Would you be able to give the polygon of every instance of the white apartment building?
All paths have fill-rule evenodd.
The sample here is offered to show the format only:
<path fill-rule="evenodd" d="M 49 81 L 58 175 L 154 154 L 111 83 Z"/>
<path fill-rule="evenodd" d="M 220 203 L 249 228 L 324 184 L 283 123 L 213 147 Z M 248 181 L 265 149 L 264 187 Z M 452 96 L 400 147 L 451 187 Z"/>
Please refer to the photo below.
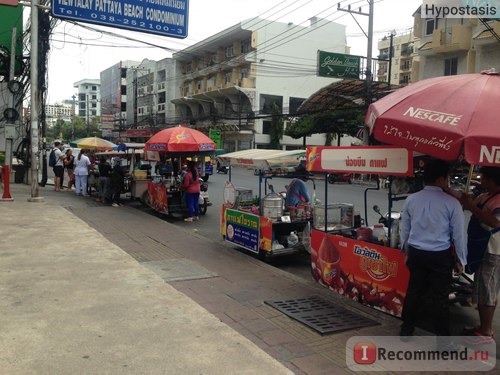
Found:
<path fill-rule="evenodd" d="M 222 132 L 223 148 L 228 151 L 257 147 L 267 147 L 270 141 L 269 131 L 273 106 L 277 105 L 283 114 L 293 114 L 303 101 L 319 89 L 331 83 L 333 79 L 316 76 L 318 50 L 340 53 L 346 53 L 345 36 L 345 26 L 324 19 L 312 18 L 308 26 L 295 25 L 291 23 L 282 23 L 261 19 L 250 19 L 242 22 L 172 55 L 177 64 L 178 73 L 170 82 L 174 84 L 176 97 L 171 99 L 175 106 L 175 115 L 179 122 L 188 122 L 194 127 L 200 129 L 217 129 Z M 282 149 L 302 147 L 302 139 L 297 140 L 284 136 L 281 141 Z M 307 145 L 321 145 L 325 143 L 324 135 L 317 134 L 307 138 Z"/>
<path fill-rule="evenodd" d="M 76 93 L 73 97 L 77 111 L 77 115 L 82 118 L 88 123 L 94 118 L 101 116 L 101 106 L 100 83 L 100 79 L 84 79 L 72 84 L 76 90 Z"/>
<path fill-rule="evenodd" d="M 45 109 L 46 121 L 48 127 L 54 126 L 56 122 L 60 119 L 65 121 L 70 122 L 75 112 L 74 107 L 71 101 L 66 100 L 61 103 L 49 104 L 45 105 Z"/>

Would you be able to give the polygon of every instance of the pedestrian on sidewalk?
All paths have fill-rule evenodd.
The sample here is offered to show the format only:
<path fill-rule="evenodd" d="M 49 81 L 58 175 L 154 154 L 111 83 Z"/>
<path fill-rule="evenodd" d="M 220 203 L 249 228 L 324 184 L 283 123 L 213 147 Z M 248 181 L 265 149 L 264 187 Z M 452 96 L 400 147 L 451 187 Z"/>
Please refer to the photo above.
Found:
<path fill-rule="evenodd" d="M 68 177 L 68 182 L 67 191 L 71 191 L 72 187 L 75 182 L 74 167 L 74 161 L 73 150 L 69 147 L 66 151 L 64 161 L 63 161 Z"/>
<path fill-rule="evenodd" d="M 494 338 L 493 325 L 493 320 L 500 289 L 500 167 L 481 167 L 479 171 L 481 177 L 480 181 L 481 185 L 486 191 L 475 199 L 470 195 L 466 195 L 463 200 L 464 208 L 472 213 L 468 229 L 468 242 L 469 252 L 473 253 L 479 250 L 477 257 L 481 259 L 476 270 L 474 266 L 472 254 L 468 254 L 469 266 L 474 273 L 474 285 L 473 302 L 477 303 L 480 325 L 473 327 L 464 327 L 464 334 L 474 336 L 476 344 L 487 344 L 493 342 Z M 484 241 L 470 241 L 474 237 L 472 232 L 476 227 L 479 232 L 480 238 L 484 238 Z M 473 246 L 482 248 L 472 248 Z"/>
<path fill-rule="evenodd" d="M 65 156 L 62 151 L 62 145 L 60 141 L 55 141 L 54 144 L 54 149 L 53 149 L 55 157 L 55 163 L 53 167 L 53 171 L 55 176 L 54 181 L 54 191 L 61 191 L 62 185 L 62 180 L 64 173 L 64 164 L 63 160 Z"/>
<path fill-rule="evenodd" d="M 87 188 L 89 169 L 91 164 L 89 159 L 86 155 L 86 149 L 81 149 L 78 155 L 74 161 L 75 167 L 74 171 L 75 177 L 75 194 L 81 196 L 83 195 L 88 196 L 87 192 Z"/>
<path fill-rule="evenodd" d="M 458 200 L 444 191 L 448 186 L 448 181 L 450 166 L 445 161 L 434 159 L 427 163 L 423 175 L 425 186 L 422 190 L 409 196 L 406 200 L 402 211 L 401 222 L 401 240 L 402 248 L 406 253 L 406 264 L 410 272 L 410 277 L 402 313 L 403 322 L 400 333 L 401 338 L 404 342 L 413 335 L 417 319 L 421 314 L 420 308 L 425 305 L 433 307 L 429 313 L 433 316 L 435 333 L 439 336 L 449 336 L 449 295 L 451 288 L 453 267 L 460 273 L 467 262 L 466 237 L 464 226 L 465 219 L 461 204 Z M 456 257 L 452 250 L 452 244 L 455 249 Z M 426 298 L 431 298 L 427 304 Z"/>
<path fill-rule="evenodd" d="M 112 201 L 112 206 L 115 207 L 122 205 L 121 203 L 120 196 L 123 189 L 124 183 L 124 174 L 123 169 L 121 164 L 121 160 L 118 156 L 113 159 L 114 163 L 110 178 L 111 185 Z"/>
<path fill-rule="evenodd" d="M 188 161 L 187 166 L 187 172 L 184 177 L 181 186 L 181 190 L 185 191 L 186 204 L 188 209 L 188 217 L 183 220 L 190 222 L 194 221 L 199 220 L 199 206 L 200 186 L 199 177 L 195 162 L 191 161 Z"/>
<path fill-rule="evenodd" d="M 98 202 L 106 203 L 106 201 L 111 200 L 110 185 L 110 177 L 112 168 L 109 162 L 107 161 L 105 156 L 101 156 L 98 166 L 99 175 L 98 198 L 95 200 Z"/>

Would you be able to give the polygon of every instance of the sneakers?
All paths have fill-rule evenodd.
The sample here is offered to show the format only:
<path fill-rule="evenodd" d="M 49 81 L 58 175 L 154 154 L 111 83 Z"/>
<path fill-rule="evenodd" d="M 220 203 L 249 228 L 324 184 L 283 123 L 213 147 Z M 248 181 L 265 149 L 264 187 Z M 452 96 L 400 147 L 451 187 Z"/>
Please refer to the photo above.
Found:
<path fill-rule="evenodd" d="M 199 216 L 197 216 L 193 217 L 194 222 L 195 221 L 198 221 L 199 220 Z"/>
<path fill-rule="evenodd" d="M 192 222 L 195 220 L 191 217 L 187 217 L 189 218 L 185 218 L 184 221 L 188 222 Z"/>
<path fill-rule="evenodd" d="M 473 345 L 485 345 L 493 343 L 495 341 L 493 336 L 490 336 L 484 335 L 476 330 L 474 330 L 469 336 L 466 340 L 467 343 Z"/>
<path fill-rule="evenodd" d="M 119 207 L 119 204 L 117 203 L 112 203 L 112 206 L 115 207 Z"/>

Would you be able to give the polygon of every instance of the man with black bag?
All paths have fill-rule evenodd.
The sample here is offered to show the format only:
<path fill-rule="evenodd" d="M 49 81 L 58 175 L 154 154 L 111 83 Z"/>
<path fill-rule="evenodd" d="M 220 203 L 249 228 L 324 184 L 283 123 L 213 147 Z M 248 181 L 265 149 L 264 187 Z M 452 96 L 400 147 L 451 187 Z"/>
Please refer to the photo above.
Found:
<path fill-rule="evenodd" d="M 494 335 L 492 327 L 494 314 L 500 289 L 500 167 L 480 167 L 481 186 L 487 191 L 474 199 L 468 194 L 462 200 L 464 207 L 472 213 L 468 228 L 468 266 L 465 270 L 469 273 L 474 273 L 474 289 L 473 298 L 478 307 L 480 325 L 475 327 L 464 327 L 464 334 L 473 336 L 474 344 L 488 344 L 494 341 Z"/>

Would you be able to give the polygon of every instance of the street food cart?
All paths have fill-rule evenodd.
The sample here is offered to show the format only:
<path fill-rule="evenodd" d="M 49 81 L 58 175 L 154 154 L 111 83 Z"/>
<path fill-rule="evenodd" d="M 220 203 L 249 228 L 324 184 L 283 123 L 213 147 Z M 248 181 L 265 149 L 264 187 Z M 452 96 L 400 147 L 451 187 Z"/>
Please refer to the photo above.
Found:
<path fill-rule="evenodd" d="M 172 167 L 172 171 L 167 175 L 157 175 L 147 182 L 147 195 L 145 199 L 146 204 L 159 213 L 167 215 L 184 214 L 186 209 L 184 194 L 179 188 L 182 182 L 179 175 L 183 163 L 190 160 L 201 164 L 200 176 L 205 176 L 205 158 L 214 154 L 216 147 L 215 143 L 204 134 L 196 130 L 179 125 L 175 127 L 165 129 L 152 136 L 145 144 L 145 160 L 157 162 L 168 162 Z M 200 177 L 200 214 L 205 214 L 209 205 L 208 186 Z"/>
<path fill-rule="evenodd" d="M 311 266 L 314 279 L 321 284 L 349 298 L 396 316 L 401 314 L 410 273 L 404 263 L 404 254 L 398 249 L 397 230 L 396 225 L 389 225 L 389 228 L 369 227 L 361 227 L 361 222 L 355 219 L 353 204 L 335 201 L 335 195 L 328 197 L 328 174 L 337 173 L 349 173 L 374 174 L 388 176 L 413 176 L 413 162 L 412 153 L 406 149 L 394 146 L 324 147 L 307 147 L 306 168 L 309 172 L 325 174 L 325 190 L 324 205 L 315 205 L 311 231 Z M 393 197 L 389 189 L 389 213 Z M 367 203 L 365 189 L 365 208 Z"/>
<path fill-rule="evenodd" d="M 122 193 L 129 194 L 131 199 L 138 199 L 144 202 L 147 196 L 147 185 L 150 180 L 150 174 L 151 164 L 144 162 L 144 143 L 125 143 L 126 148 L 125 151 L 108 151 L 96 152 L 95 155 L 98 161 L 103 156 L 113 164 L 113 159 L 117 157 L 121 159 L 122 167 L 125 173 L 124 185 Z"/>
<path fill-rule="evenodd" d="M 302 252 L 308 249 L 309 232 L 311 217 L 311 205 L 307 204 L 290 209 L 284 206 L 284 196 L 274 191 L 270 183 L 273 178 L 293 178 L 301 157 L 305 156 L 305 150 L 283 151 L 279 150 L 252 149 L 219 155 L 220 162 L 229 166 L 229 180 L 225 182 L 223 203 L 221 207 L 220 226 L 222 236 L 228 242 L 265 258 Z M 236 167 L 244 168 L 251 171 L 258 171 L 256 176 L 259 180 L 259 190 L 255 193 L 251 190 L 233 183 L 231 170 Z"/>

